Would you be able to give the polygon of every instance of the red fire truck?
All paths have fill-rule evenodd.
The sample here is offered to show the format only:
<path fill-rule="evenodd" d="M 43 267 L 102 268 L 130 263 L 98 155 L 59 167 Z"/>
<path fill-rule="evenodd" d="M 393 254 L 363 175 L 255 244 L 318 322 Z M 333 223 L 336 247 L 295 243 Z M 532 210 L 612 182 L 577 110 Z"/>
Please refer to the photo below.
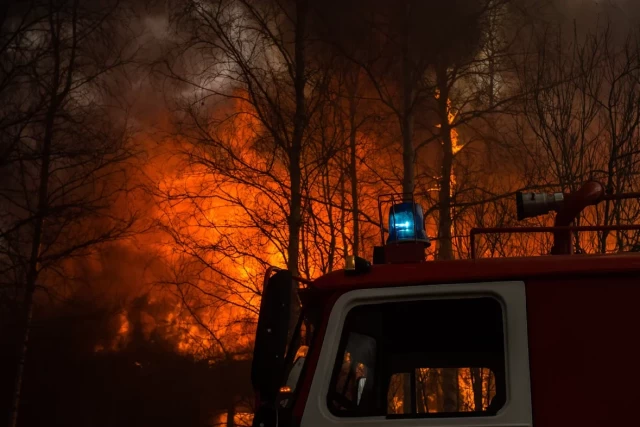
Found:
<path fill-rule="evenodd" d="M 374 249 L 373 264 L 361 258 L 350 259 L 346 269 L 330 273 L 310 282 L 294 276 L 286 270 L 270 269 L 266 275 L 253 359 L 252 380 L 256 395 L 255 427 L 284 426 L 312 427 L 337 426 L 496 426 L 587 427 L 640 425 L 635 405 L 640 404 L 640 305 L 640 254 L 631 252 L 600 255 L 574 254 L 573 236 L 582 231 L 639 230 L 640 226 L 571 227 L 572 222 L 585 207 L 610 199 L 639 198 L 640 194 L 608 195 L 600 183 L 588 182 L 578 192 L 567 194 L 517 193 L 518 219 L 556 212 L 555 226 L 539 228 L 475 229 L 471 232 L 472 259 L 445 261 L 424 261 L 428 244 L 421 207 L 409 200 L 391 204 L 387 230 L 382 232 L 383 245 Z M 553 233 L 554 241 L 550 256 L 511 258 L 475 258 L 475 238 L 480 233 Z M 294 285 L 301 303 L 292 304 Z"/>

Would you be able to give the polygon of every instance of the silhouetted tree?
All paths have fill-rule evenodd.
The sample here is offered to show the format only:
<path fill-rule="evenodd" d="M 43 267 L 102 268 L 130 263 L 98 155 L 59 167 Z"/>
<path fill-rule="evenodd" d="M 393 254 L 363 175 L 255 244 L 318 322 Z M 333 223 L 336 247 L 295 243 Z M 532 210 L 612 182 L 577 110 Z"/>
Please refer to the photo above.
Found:
<path fill-rule="evenodd" d="M 4 152 L 0 187 L 1 225 L 0 267 L 3 274 L 2 294 L 13 294 L 18 318 L 15 322 L 19 331 L 19 347 L 11 425 L 16 426 L 20 394 L 35 293 L 40 288 L 56 295 L 64 292 L 55 288 L 56 275 L 63 275 L 63 260 L 89 252 L 94 245 L 124 237 L 134 221 L 134 215 L 114 216 L 110 206 L 118 200 L 127 183 L 124 162 L 131 157 L 128 126 L 124 117 L 112 105 L 118 99 L 111 90 L 118 79 L 118 73 L 136 52 L 127 45 L 133 34 L 127 31 L 127 21 L 118 2 L 106 2 L 96 5 L 87 5 L 78 1 L 33 1 L 11 4 L 3 26 L 1 58 L 4 71 L 2 75 L 3 117 L 0 124 L 0 138 Z"/>

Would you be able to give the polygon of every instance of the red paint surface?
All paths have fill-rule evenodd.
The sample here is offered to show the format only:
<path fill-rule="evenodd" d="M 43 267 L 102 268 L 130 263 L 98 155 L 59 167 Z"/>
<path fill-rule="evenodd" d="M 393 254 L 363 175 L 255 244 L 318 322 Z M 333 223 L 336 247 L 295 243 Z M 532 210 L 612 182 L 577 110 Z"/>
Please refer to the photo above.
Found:
<path fill-rule="evenodd" d="M 600 277 L 551 281 L 531 281 L 526 284 L 533 410 L 534 414 L 534 425 L 543 427 L 590 426 L 640 426 L 638 407 L 640 400 L 640 307 L 640 275 L 609 275 Z"/>
<path fill-rule="evenodd" d="M 321 277 L 313 282 L 313 287 L 326 291 L 386 287 L 397 287 L 430 283 L 465 283 L 477 281 L 518 279 L 540 277 L 569 277 L 584 274 L 590 274 L 624 272 L 640 272 L 640 253 L 625 253 L 612 255 L 583 255 L 549 256 L 514 258 L 500 258 L 426 262 L 418 264 L 374 265 L 369 273 L 355 276 L 346 276 L 342 270 L 333 272 Z"/>

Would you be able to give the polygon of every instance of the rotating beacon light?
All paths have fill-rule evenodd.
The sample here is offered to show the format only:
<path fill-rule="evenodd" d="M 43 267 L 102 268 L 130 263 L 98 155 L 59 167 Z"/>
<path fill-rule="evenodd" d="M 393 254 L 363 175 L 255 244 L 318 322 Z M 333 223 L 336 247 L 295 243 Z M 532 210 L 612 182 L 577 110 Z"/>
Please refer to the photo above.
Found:
<path fill-rule="evenodd" d="M 391 243 L 414 242 L 425 242 L 427 247 L 431 246 L 424 227 L 424 214 L 421 206 L 413 202 L 403 202 L 391 206 L 389 212 L 389 236 L 387 240 L 387 244 Z"/>

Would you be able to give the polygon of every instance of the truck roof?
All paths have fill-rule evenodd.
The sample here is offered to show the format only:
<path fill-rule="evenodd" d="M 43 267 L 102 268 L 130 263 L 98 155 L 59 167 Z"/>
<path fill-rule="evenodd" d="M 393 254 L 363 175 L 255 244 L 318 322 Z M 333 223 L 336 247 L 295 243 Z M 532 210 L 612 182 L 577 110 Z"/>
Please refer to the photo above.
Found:
<path fill-rule="evenodd" d="M 640 253 L 630 253 L 583 255 L 561 255 L 530 257 L 496 258 L 472 259 L 444 261 L 429 261 L 413 264 L 395 264 L 373 265 L 368 273 L 356 275 L 347 275 L 344 270 L 338 270 L 327 274 L 313 281 L 313 287 L 319 290 L 332 291 L 350 289 L 385 287 L 397 287 L 433 283 L 431 284 L 459 282 L 465 283 L 495 280 L 510 280 L 537 277 L 551 276 L 555 278 L 566 276 L 572 277 L 585 275 L 640 272 Z"/>

